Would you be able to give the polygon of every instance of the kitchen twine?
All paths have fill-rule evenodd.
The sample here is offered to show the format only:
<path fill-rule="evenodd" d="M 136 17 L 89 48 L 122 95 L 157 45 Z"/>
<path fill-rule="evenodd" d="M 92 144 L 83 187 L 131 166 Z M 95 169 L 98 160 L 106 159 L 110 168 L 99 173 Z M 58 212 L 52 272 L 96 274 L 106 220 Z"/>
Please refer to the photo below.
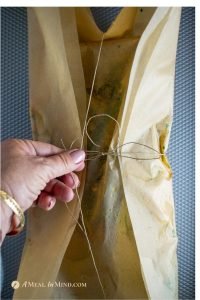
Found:
<path fill-rule="evenodd" d="M 91 116 L 88 120 L 89 111 L 91 104 L 92 98 L 96 76 L 101 54 L 103 43 L 104 37 L 103 33 L 100 45 L 92 83 L 91 90 L 88 103 L 83 129 L 81 137 L 76 138 L 70 145 L 70 150 L 74 144 L 77 140 L 81 138 L 81 145 L 80 149 L 83 149 L 84 137 L 87 136 L 91 143 L 100 150 L 85 150 L 86 156 L 85 161 L 94 160 L 99 158 L 103 156 L 107 156 L 109 155 L 115 157 L 113 158 L 119 157 L 132 159 L 137 160 L 149 160 L 160 159 L 164 154 L 151 147 L 141 143 L 135 142 L 128 142 L 120 145 L 120 126 L 118 121 L 113 117 L 108 114 L 99 114 Z M 109 118 L 115 122 L 117 126 L 118 132 L 117 146 L 106 152 L 101 151 L 101 145 L 96 144 L 89 134 L 88 129 L 89 123 L 93 120 L 100 117 L 105 117 Z M 106 299 L 106 295 L 104 287 L 99 273 L 94 254 L 92 248 L 91 243 L 89 239 L 85 224 L 83 213 L 81 206 L 81 201 L 77 186 L 75 188 L 76 195 L 80 206 L 80 214 L 81 224 L 78 220 L 73 214 L 66 202 L 65 203 L 69 213 L 72 218 L 76 223 L 84 234 L 85 235 L 92 260 L 99 284 L 101 288 L 104 299 Z M 152 151 L 155 155 L 155 157 L 149 158 L 138 158 L 131 156 L 137 153 L 148 154 L 144 152 L 123 152 L 123 147 L 130 144 L 141 146 Z M 75 184 L 75 178 L 73 173 L 71 173 L 72 178 Z M 67 150 L 62 139 L 61 140 L 64 149 Z"/>

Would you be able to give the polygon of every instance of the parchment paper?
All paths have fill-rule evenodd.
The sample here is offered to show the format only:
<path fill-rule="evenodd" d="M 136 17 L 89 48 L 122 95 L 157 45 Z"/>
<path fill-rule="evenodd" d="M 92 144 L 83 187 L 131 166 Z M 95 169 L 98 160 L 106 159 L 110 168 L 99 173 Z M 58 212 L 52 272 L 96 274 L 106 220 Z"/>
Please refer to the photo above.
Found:
<path fill-rule="evenodd" d="M 172 173 L 166 157 L 147 161 L 105 156 L 88 163 L 80 191 L 85 222 L 98 268 L 106 294 L 106 299 L 177 299 L 177 271 L 176 250 L 177 240 L 174 217 L 174 209 L 172 189 Z M 145 8 L 142 12 L 134 7 L 123 9 L 115 21 L 106 33 L 96 79 L 90 112 L 90 116 L 101 113 L 107 113 L 117 119 L 121 127 L 120 143 L 137 142 L 151 146 L 164 154 L 167 148 L 172 118 L 175 60 L 181 9 L 174 8 Z M 97 27 L 88 8 L 35 8 L 29 10 L 30 101 L 33 131 L 35 139 L 49 142 L 61 146 L 60 139 L 68 146 L 75 139 L 81 136 L 81 130 L 85 118 L 86 100 L 89 96 L 102 33 Z M 29 214 L 29 224 L 27 238 L 18 277 L 19 282 L 29 281 L 38 282 L 85 282 L 88 287 L 74 288 L 65 287 L 23 288 L 16 290 L 14 297 L 29 299 L 102 299 L 102 294 L 84 235 L 79 229 L 63 204 L 58 203 L 55 209 L 47 213 L 38 208 L 32 209 Z M 96 143 L 101 145 L 101 150 L 106 151 L 116 144 L 118 133 L 115 123 L 107 118 L 99 118 L 90 123 L 89 132 Z M 76 199 L 69 205 L 75 217 L 79 215 L 79 206 Z M 128 144 L 125 151 L 139 152 L 144 150 L 133 144 Z M 88 141 L 86 149 L 95 150 L 94 146 Z"/>

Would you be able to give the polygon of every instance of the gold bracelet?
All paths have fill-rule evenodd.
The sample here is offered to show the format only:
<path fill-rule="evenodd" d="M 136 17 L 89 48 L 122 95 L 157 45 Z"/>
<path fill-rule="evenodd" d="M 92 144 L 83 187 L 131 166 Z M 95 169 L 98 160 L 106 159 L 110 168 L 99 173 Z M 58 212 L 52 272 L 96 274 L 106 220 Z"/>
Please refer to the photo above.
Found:
<path fill-rule="evenodd" d="M 7 234 L 8 235 L 13 235 L 19 233 L 23 228 L 25 224 L 25 217 L 23 212 L 21 208 L 17 202 L 9 195 L 5 192 L 4 191 L 0 191 L 0 199 L 2 200 L 11 208 L 14 213 L 12 220 L 12 223 L 13 227 L 12 231 Z M 15 217 L 16 216 L 18 217 L 20 221 L 19 225 L 16 226 L 16 222 Z"/>

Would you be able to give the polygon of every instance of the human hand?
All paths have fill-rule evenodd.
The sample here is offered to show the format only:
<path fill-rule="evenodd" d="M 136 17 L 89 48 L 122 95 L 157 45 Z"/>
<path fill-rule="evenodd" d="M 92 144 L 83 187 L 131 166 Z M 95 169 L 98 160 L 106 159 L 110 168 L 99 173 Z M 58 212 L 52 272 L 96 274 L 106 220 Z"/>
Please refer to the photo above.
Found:
<path fill-rule="evenodd" d="M 85 153 L 81 150 L 72 150 L 68 152 L 50 144 L 28 140 L 22 140 L 13 139 L 2 142 L 1 149 L 1 173 L 2 177 L 1 184 L 1 189 L 6 192 L 15 199 L 24 212 L 35 203 L 40 207 L 46 210 L 52 209 L 55 204 L 57 199 L 61 201 L 68 202 L 72 200 L 74 196 L 73 189 L 79 185 L 79 180 L 77 175 L 72 172 L 83 170 L 84 166 Z"/>

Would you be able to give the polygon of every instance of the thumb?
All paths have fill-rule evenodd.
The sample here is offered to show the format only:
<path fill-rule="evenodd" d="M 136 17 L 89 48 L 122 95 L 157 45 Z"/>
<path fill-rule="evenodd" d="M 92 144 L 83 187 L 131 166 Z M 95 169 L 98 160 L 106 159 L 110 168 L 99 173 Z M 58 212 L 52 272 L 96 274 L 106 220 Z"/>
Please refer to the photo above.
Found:
<path fill-rule="evenodd" d="M 48 169 L 46 169 L 47 175 L 49 180 L 51 180 L 57 177 L 59 177 L 72 172 L 79 168 L 80 166 L 83 162 L 85 158 L 85 152 L 82 150 L 73 150 L 66 152 L 62 152 L 52 156 L 46 157 L 45 158 L 45 164 Z"/>

